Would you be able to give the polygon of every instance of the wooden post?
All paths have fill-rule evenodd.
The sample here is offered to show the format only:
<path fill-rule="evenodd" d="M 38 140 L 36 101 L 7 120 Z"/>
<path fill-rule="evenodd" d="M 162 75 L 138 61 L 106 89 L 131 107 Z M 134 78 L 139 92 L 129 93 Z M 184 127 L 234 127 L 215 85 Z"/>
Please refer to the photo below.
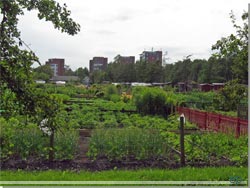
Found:
<path fill-rule="evenodd" d="M 180 150 L 181 154 L 180 156 L 181 162 L 181 166 L 185 166 L 185 155 L 184 140 L 184 115 L 181 115 L 180 118 Z"/>

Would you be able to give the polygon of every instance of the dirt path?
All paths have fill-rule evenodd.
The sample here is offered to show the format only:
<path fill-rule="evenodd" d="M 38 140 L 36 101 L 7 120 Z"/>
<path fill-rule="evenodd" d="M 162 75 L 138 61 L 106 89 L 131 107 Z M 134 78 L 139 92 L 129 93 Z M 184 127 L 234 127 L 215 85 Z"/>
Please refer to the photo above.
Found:
<path fill-rule="evenodd" d="M 75 160 L 73 160 L 77 163 L 82 164 L 90 163 L 90 161 L 87 156 L 88 148 L 89 148 L 90 134 L 90 130 L 82 129 L 80 130 L 79 131 L 79 139 L 78 143 L 79 149 L 75 157 Z"/>

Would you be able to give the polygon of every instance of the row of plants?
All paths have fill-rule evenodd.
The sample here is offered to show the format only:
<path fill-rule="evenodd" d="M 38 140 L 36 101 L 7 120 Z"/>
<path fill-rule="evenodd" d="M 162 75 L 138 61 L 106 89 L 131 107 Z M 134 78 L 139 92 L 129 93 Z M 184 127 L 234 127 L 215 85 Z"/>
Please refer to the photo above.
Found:
<path fill-rule="evenodd" d="M 111 161 L 152 160 L 160 160 L 166 162 L 179 163 L 180 159 L 178 151 L 180 147 L 179 142 L 180 139 L 178 134 L 162 130 L 163 129 L 150 129 L 133 127 L 119 129 L 115 128 L 109 129 L 95 129 L 90 141 L 90 148 L 87 155 L 93 160 L 96 160 L 102 158 L 106 158 Z M 247 145 L 248 141 L 248 137 L 241 137 L 238 139 L 233 138 L 235 137 L 222 134 L 212 133 L 196 134 L 185 135 L 185 152 L 187 164 L 192 165 L 203 165 L 207 166 L 214 165 L 224 165 L 247 166 L 248 158 L 248 149 Z"/>
<path fill-rule="evenodd" d="M 91 128 L 102 127 L 106 128 L 111 127 L 115 128 L 116 127 L 126 127 L 133 126 L 137 127 L 154 128 L 175 129 L 178 129 L 178 116 L 173 115 L 168 117 L 168 120 L 159 115 L 158 116 L 148 115 L 141 115 L 137 113 L 124 112 L 120 109 L 116 111 L 112 111 L 114 110 L 112 106 L 113 105 L 115 106 L 116 103 L 108 102 L 103 102 L 103 104 L 107 103 L 111 105 L 105 109 L 105 105 L 102 109 L 102 106 L 97 106 L 93 104 L 80 106 L 77 104 L 71 105 L 71 111 L 65 114 L 63 117 L 68 117 L 64 120 L 70 119 L 70 122 L 67 122 L 75 128 Z M 187 128 L 194 128 L 195 126 L 187 122 Z M 113 110 L 108 110 L 111 108 Z"/>
<path fill-rule="evenodd" d="M 49 141 L 50 143 L 49 135 L 40 130 L 38 126 L 33 123 L 29 123 L 25 124 L 17 119 L 13 118 L 9 119 L 8 121 L 1 117 L 0 118 L 0 143 L 1 147 L 0 156 L 1 159 L 5 159 L 10 158 L 26 160 L 29 158 L 36 159 L 41 159 L 45 160 L 49 158 L 49 153 L 50 149 Z M 62 128 L 56 132 L 55 137 L 54 147 L 55 151 L 55 159 L 60 160 L 69 159 L 73 159 L 78 146 L 77 145 L 79 135 L 78 131 L 65 129 Z"/>
<path fill-rule="evenodd" d="M 217 92 L 201 92 L 197 91 L 182 93 L 176 93 L 172 90 L 166 90 L 159 88 L 137 87 L 129 88 L 128 86 L 116 85 L 94 85 L 90 87 L 78 86 L 68 86 L 44 85 L 40 86 L 42 90 L 44 90 L 49 93 L 53 93 L 67 95 L 72 98 L 73 97 L 79 97 L 83 99 L 87 99 L 91 98 L 96 99 L 103 99 L 112 102 L 105 105 L 102 101 L 99 105 L 103 108 L 109 108 L 110 105 L 112 105 L 114 109 L 122 109 L 125 107 L 130 106 L 129 109 L 137 109 L 140 113 L 153 115 L 158 114 L 165 116 L 167 115 L 165 113 L 167 108 L 172 108 L 177 105 L 183 105 L 192 108 L 214 112 L 218 112 L 223 114 L 227 114 L 232 116 L 236 116 L 237 103 L 242 102 L 247 102 L 247 92 L 245 87 L 240 85 L 236 83 L 232 83 L 232 87 L 229 82 L 224 89 Z M 129 105 L 124 105 L 126 103 Z"/>
<path fill-rule="evenodd" d="M 129 128 L 115 129 L 95 129 L 93 133 L 90 141 L 90 145 L 88 153 L 88 156 L 94 160 L 105 157 L 112 161 L 120 161 L 141 160 L 158 159 L 164 157 L 170 156 L 169 148 L 164 141 L 163 137 L 161 137 L 159 130 L 155 129 L 149 129 L 133 127 L 127 127 Z"/>
<path fill-rule="evenodd" d="M 93 102 L 91 106 L 97 107 L 98 108 L 102 110 L 118 110 L 122 111 L 120 110 L 134 111 L 136 110 L 136 106 L 131 102 L 127 103 L 129 102 L 126 103 L 122 101 L 112 102 L 114 101 L 109 101 L 101 99 L 95 99 L 97 100 L 93 100 Z"/>
<path fill-rule="evenodd" d="M 95 92 L 96 92 L 96 88 L 95 87 L 87 88 L 84 86 L 67 85 L 63 86 L 52 84 L 37 84 L 36 86 L 37 88 L 42 90 L 51 94 L 53 93 L 56 94 L 62 94 L 70 96 L 70 97 L 74 97 L 84 95 L 82 96 L 86 95 L 87 97 L 88 93 L 90 96 L 94 96 Z"/>
<path fill-rule="evenodd" d="M 206 165 L 220 164 L 224 161 L 226 166 L 227 165 L 247 166 L 248 158 L 248 136 L 242 136 L 236 139 L 234 135 L 228 135 L 221 133 L 206 133 L 198 132 L 186 135 L 185 136 L 185 151 L 186 159 L 189 164 L 193 165 L 197 164 L 202 163 Z M 167 143 L 178 150 L 180 147 L 179 135 L 171 132 L 161 131 L 161 134 L 165 139 Z"/>
<path fill-rule="evenodd" d="M 218 161 L 222 159 L 227 160 L 238 166 L 247 166 L 248 160 L 248 136 L 242 136 L 236 139 L 234 135 L 228 135 L 220 133 L 210 133 L 208 134 L 193 134 L 186 137 L 186 153 L 188 157 L 188 160 L 194 163 L 198 161 L 203 161 L 209 164 L 213 161 Z"/>

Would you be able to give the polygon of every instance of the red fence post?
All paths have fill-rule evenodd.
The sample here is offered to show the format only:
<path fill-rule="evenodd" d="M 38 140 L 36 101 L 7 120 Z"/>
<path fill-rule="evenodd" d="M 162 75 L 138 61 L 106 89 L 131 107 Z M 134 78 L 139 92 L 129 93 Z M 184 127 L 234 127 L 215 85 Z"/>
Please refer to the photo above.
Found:
<path fill-rule="evenodd" d="M 219 114 L 218 118 L 217 131 L 217 132 L 221 130 L 220 129 L 221 125 L 220 126 L 221 122 L 221 115 Z"/>
<path fill-rule="evenodd" d="M 207 112 L 205 112 L 204 123 L 204 128 L 206 131 L 207 127 Z"/>
<path fill-rule="evenodd" d="M 241 119 L 237 118 L 237 122 L 236 133 L 236 138 L 239 138 L 240 134 L 240 120 Z"/>
<path fill-rule="evenodd" d="M 188 108 L 188 112 L 189 116 L 188 115 L 189 122 L 191 120 L 190 116 L 191 118 L 191 109 Z"/>

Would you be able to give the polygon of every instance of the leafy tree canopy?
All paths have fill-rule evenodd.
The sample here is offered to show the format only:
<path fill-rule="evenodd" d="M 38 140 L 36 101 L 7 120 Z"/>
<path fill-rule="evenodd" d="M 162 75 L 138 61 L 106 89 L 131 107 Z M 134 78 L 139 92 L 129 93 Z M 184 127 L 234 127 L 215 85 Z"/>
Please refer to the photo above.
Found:
<path fill-rule="evenodd" d="M 247 24 L 248 13 L 243 13 L 242 17 L 243 25 L 241 26 L 236 23 L 236 20 L 235 15 L 231 11 L 230 16 L 231 20 L 233 24 L 233 26 L 236 30 L 236 34 L 231 34 L 231 35 L 227 37 L 223 37 L 222 39 L 217 41 L 215 45 L 212 46 L 212 50 L 218 50 L 213 55 L 219 58 L 224 58 L 232 60 L 232 71 L 234 75 L 234 77 L 239 79 L 243 83 L 247 83 L 248 79 L 248 71 L 247 67 L 248 63 L 248 22 Z"/>
<path fill-rule="evenodd" d="M 33 116 L 38 121 L 43 119 L 47 122 L 46 125 L 52 133 L 50 136 L 50 147 L 49 158 L 52 162 L 54 158 L 54 133 L 58 127 L 57 128 L 58 122 L 57 118 L 60 113 L 61 106 L 60 99 L 51 96 L 45 93 L 41 93 L 33 87 L 32 69 L 31 66 L 35 61 L 39 62 L 38 58 L 27 46 L 21 38 L 21 34 L 18 28 L 18 18 L 20 15 L 24 15 L 24 10 L 38 10 L 38 18 L 41 19 L 52 22 L 55 28 L 70 35 L 76 35 L 80 30 L 80 25 L 73 21 L 70 17 L 70 12 L 67 8 L 66 3 L 62 6 L 54 0 L 0 0 L 0 76 L 0 85 L 3 85 L 5 89 L 2 92 L 9 90 L 16 95 L 17 103 L 22 109 L 22 113 L 26 113 Z M 27 49 L 21 49 L 21 45 L 25 45 Z"/>
<path fill-rule="evenodd" d="M 4 85 L 16 94 L 17 98 L 20 103 L 23 103 L 27 110 L 28 111 L 34 111 L 35 105 L 36 95 L 32 86 L 33 81 L 31 71 L 32 73 L 31 65 L 35 62 L 39 62 L 38 57 L 29 49 L 25 43 L 21 38 L 21 34 L 17 26 L 18 26 L 19 16 L 24 15 L 24 10 L 38 10 L 38 18 L 41 19 L 52 22 L 55 28 L 70 35 L 76 35 L 80 30 L 80 25 L 73 21 L 70 17 L 70 12 L 67 8 L 66 3 L 62 6 L 54 0 L 0 0 L 0 62 L 0 84 Z M 26 49 L 21 49 L 22 44 L 26 46 Z"/>
<path fill-rule="evenodd" d="M 245 99 L 247 98 L 247 87 L 241 84 L 240 84 L 238 79 L 237 79 L 227 82 L 224 88 L 220 90 L 219 91 L 216 95 L 214 99 L 214 103 L 216 107 L 217 108 L 221 110 L 228 111 L 237 110 L 237 106 Z M 223 109 L 220 109 L 221 108 Z"/>
<path fill-rule="evenodd" d="M 53 71 L 49 65 L 43 65 L 41 66 L 40 66 L 34 69 L 34 79 L 38 80 L 42 80 L 49 81 L 49 80 L 53 75 Z"/>

